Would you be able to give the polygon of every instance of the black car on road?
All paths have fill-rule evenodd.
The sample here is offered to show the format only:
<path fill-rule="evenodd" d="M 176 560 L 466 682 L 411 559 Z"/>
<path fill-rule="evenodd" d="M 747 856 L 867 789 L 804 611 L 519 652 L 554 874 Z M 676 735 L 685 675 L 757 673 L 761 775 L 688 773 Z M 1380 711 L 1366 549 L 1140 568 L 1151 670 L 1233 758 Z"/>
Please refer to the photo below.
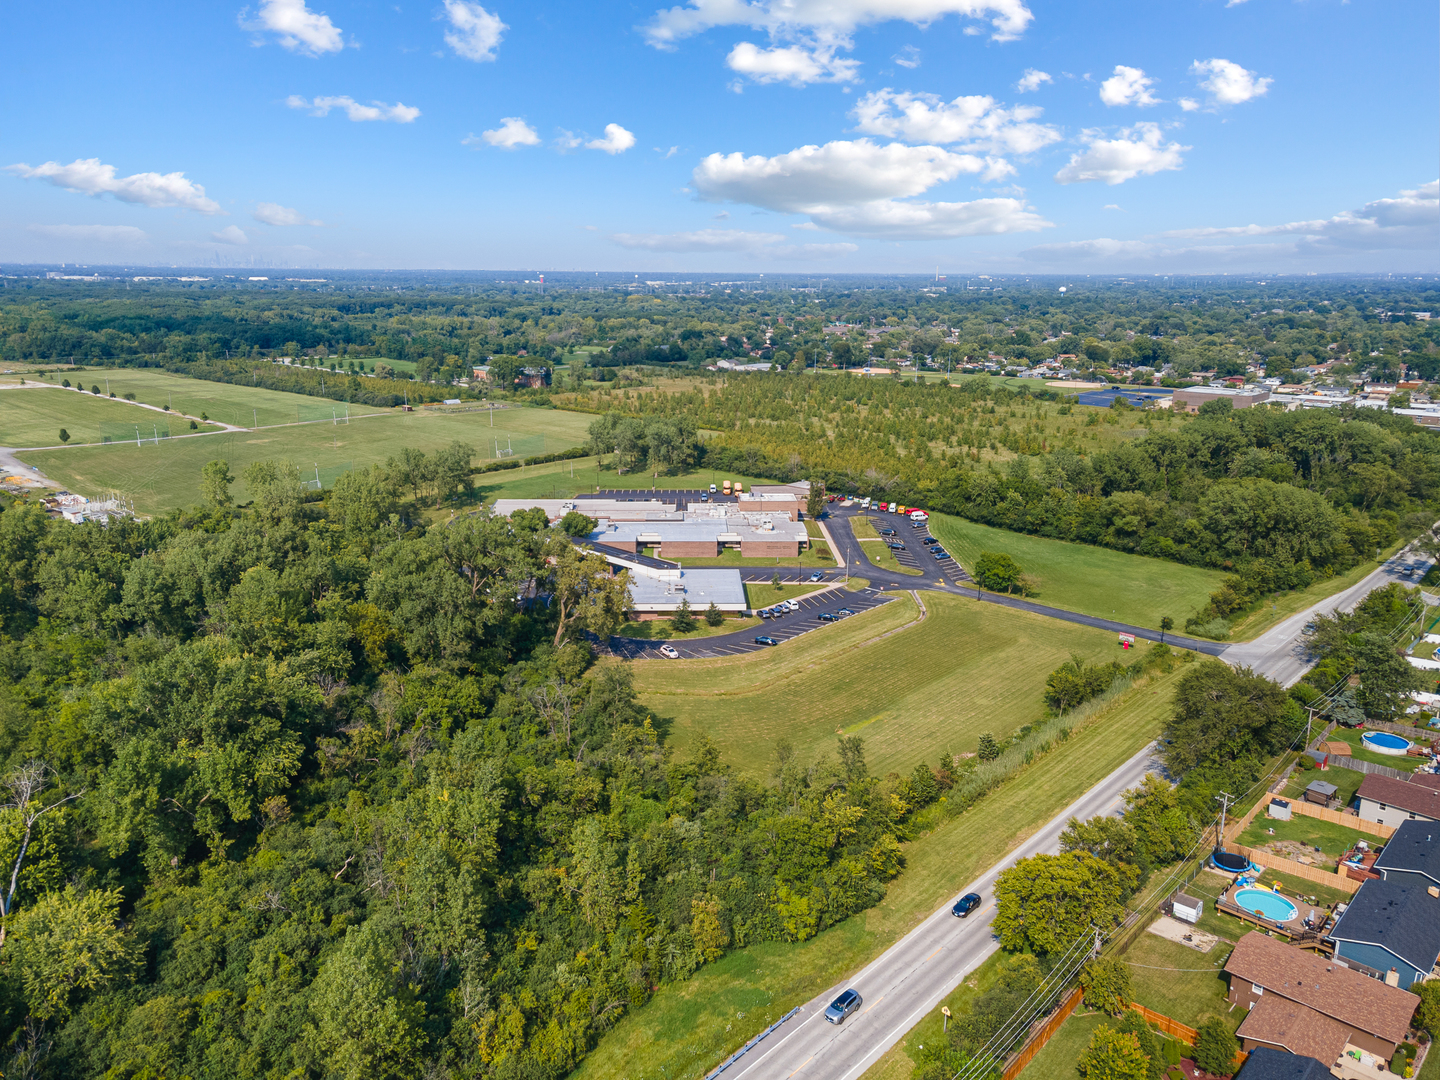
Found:
<path fill-rule="evenodd" d="M 951 911 L 954 916 L 961 918 L 965 918 L 980 905 L 982 897 L 974 892 L 963 896 L 953 905 Z"/>
<path fill-rule="evenodd" d="M 779 644 L 778 640 L 771 636 L 767 635 L 762 635 L 754 638 L 754 642 L 759 645 L 768 646 L 774 646 Z"/>

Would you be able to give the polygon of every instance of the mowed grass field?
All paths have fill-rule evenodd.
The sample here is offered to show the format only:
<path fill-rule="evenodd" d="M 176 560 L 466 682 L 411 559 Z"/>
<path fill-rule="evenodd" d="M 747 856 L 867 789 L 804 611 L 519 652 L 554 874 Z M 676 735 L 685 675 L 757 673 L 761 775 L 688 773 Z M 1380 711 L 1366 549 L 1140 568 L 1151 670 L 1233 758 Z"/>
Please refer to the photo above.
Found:
<path fill-rule="evenodd" d="M 63 427 L 70 437 L 67 446 L 102 442 L 101 425 L 133 424 L 140 428 L 141 438 L 153 438 L 155 426 L 168 427 L 173 436 L 189 432 L 189 419 L 140 407 L 131 402 L 54 387 L 0 389 L 0 447 L 62 446 L 59 432 Z M 200 430 L 216 431 L 219 426 L 206 424 Z"/>
<path fill-rule="evenodd" d="M 36 451 L 19 456 L 70 490 L 93 496 L 119 490 L 134 500 L 138 512 L 154 513 L 198 502 L 200 469 L 210 460 L 225 459 L 237 479 L 247 465 L 260 460 L 290 460 L 309 481 L 318 477 L 326 488 L 346 471 L 384 462 L 408 446 L 430 453 L 460 439 L 477 448 L 477 465 L 493 458 L 496 439 L 531 446 L 527 453 L 558 452 L 583 442 L 589 418 L 553 410 L 516 408 L 496 412 L 493 429 L 485 412 L 445 414 L 395 411 L 352 417 L 350 423 L 322 422 L 163 440 L 159 443 L 120 444 Z M 556 464 L 549 477 L 571 485 L 568 462 Z M 232 490 L 239 503 L 250 498 L 241 479 Z M 504 481 L 536 479 L 518 474 L 503 473 Z"/>
<path fill-rule="evenodd" d="M 878 906 L 800 944 L 768 943 L 737 950 L 684 983 L 663 986 L 652 1001 L 622 1019 L 572 1075 L 578 1080 L 618 1077 L 699 1080 L 726 1056 L 777 1018 L 861 968 L 1069 804 L 1157 737 L 1172 702 L 1174 685 L 1188 667 L 1179 664 L 1173 673 L 1143 681 L 1079 725 L 1072 737 L 969 810 L 904 847 L 906 867 Z M 908 1080 L 913 1065 L 905 1050 L 912 1040 L 921 1044 L 941 1027 L 937 1008 L 866 1074 L 864 1080 Z M 807 660 L 823 666 L 828 655 L 818 651 Z M 784 647 L 753 656 L 767 659 L 784 652 Z M 963 989 L 951 1001 L 952 1012 L 964 997 Z M 843 648 L 833 656 L 844 663 Z"/>
<path fill-rule="evenodd" d="M 343 419 L 347 406 L 342 402 L 256 387 L 247 387 L 198 379 L 163 372 L 123 369 L 84 371 L 74 375 L 53 371 L 46 381 L 58 386 L 63 377 L 87 386 L 98 385 L 121 398 L 127 393 L 134 393 L 137 401 L 152 405 L 169 405 L 172 410 L 199 418 L 203 412 L 213 420 L 246 428 L 328 419 L 334 409 Z M 370 406 L 349 405 L 350 416 L 356 416 L 391 411 Z"/>
<path fill-rule="evenodd" d="M 1106 549 L 1003 530 L 943 514 L 931 514 L 930 531 L 969 570 L 983 550 L 1010 554 L 1026 573 L 1039 579 L 1039 587 L 1032 599 L 1043 604 L 1156 629 L 1165 615 L 1173 619 L 1177 628 L 1208 601 L 1209 594 L 1220 586 L 1224 573 Z"/>
<path fill-rule="evenodd" d="M 942 752 L 973 752 L 981 732 L 990 731 L 1001 739 L 1041 717 L 1043 684 L 1049 672 L 1075 652 L 1088 660 L 1109 659 L 1118 651 L 1112 634 L 946 594 L 924 593 L 927 618 L 908 629 L 876 641 L 876 637 L 915 619 L 919 612 L 909 595 L 759 654 L 711 660 L 645 661 L 634 664 L 636 685 L 646 706 L 673 723 L 669 738 L 680 754 L 702 733 L 721 747 L 725 760 L 754 775 L 765 775 L 777 739 L 788 738 L 803 761 L 833 751 L 837 729 L 864 738 L 867 763 L 873 773 L 910 772 L 919 761 L 934 763 Z"/>

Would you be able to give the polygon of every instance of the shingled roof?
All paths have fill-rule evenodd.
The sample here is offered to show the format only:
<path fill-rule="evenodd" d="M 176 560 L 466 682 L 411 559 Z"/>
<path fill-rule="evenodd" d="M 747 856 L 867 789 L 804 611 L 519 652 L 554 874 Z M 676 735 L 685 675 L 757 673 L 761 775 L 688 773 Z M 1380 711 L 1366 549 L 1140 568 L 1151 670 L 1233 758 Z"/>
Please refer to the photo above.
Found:
<path fill-rule="evenodd" d="M 1405 812 L 1419 814 L 1434 820 L 1440 820 L 1440 790 L 1422 783 L 1414 783 L 1378 774 L 1371 773 L 1366 775 L 1357 792 L 1357 797 L 1378 802 Z"/>
<path fill-rule="evenodd" d="M 1266 988 L 1266 999 L 1272 994 L 1295 1001 L 1319 1013 L 1390 1042 L 1402 1041 L 1419 1000 L 1414 994 L 1387 985 L 1326 958 L 1286 945 L 1261 933 L 1251 932 L 1240 939 L 1225 966 L 1226 973 Z"/>
<path fill-rule="evenodd" d="M 1302 1055 L 1333 1064 L 1342 1054 L 1348 1041 L 1350 1029 L 1343 1024 L 1309 1007 L 1276 995 L 1267 994 L 1254 1005 L 1237 1031 L 1241 1038 L 1266 1043 Z"/>
<path fill-rule="evenodd" d="M 1328 1066 L 1315 1058 L 1285 1052 L 1262 1046 L 1252 1051 L 1238 1076 L 1238 1080 L 1333 1080 Z"/>
<path fill-rule="evenodd" d="M 1427 878 L 1436 885 L 1440 885 L 1440 822 L 1404 821 L 1385 844 L 1382 851 L 1375 861 L 1375 869 L 1383 874 L 1387 871 L 1414 873 Z"/>

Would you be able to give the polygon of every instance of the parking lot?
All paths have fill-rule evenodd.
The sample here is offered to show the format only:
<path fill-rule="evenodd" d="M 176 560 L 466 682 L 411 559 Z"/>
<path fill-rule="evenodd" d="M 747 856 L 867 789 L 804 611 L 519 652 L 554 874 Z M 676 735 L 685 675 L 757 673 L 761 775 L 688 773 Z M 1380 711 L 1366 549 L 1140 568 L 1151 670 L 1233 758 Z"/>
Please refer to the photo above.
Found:
<path fill-rule="evenodd" d="M 906 549 L 902 551 L 891 550 L 899 566 L 918 570 L 926 577 L 937 577 L 956 586 L 969 583 L 972 579 L 955 558 L 937 559 L 933 553 L 932 546 L 924 542 L 932 536 L 926 524 L 916 528 L 905 516 L 885 514 L 875 515 L 863 515 L 887 543 L 902 543 Z M 887 537 L 883 532 L 888 529 L 895 534 Z"/>
<path fill-rule="evenodd" d="M 753 652 L 770 646 L 756 644 L 753 639 L 758 636 L 769 636 L 781 643 L 830 624 L 819 615 L 848 609 L 856 614 L 891 601 L 893 597 L 867 590 L 856 593 L 838 589 L 798 598 L 799 611 L 764 620 L 760 625 L 719 637 L 670 642 L 683 658 L 723 657 Z M 610 644 L 612 651 L 626 658 L 660 658 L 659 646 L 667 643 L 612 638 Z"/>

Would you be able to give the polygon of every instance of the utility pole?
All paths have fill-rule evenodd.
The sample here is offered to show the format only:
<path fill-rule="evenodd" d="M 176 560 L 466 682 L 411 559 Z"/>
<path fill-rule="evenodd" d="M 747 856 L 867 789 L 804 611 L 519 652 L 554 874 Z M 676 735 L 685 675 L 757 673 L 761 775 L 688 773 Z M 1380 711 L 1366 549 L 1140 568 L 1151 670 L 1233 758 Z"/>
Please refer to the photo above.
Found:
<path fill-rule="evenodd" d="M 1228 810 L 1235 802 L 1235 797 L 1226 792 L 1222 791 L 1219 795 L 1215 796 L 1215 800 L 1221 803 L 1221 811 L 1217 836 L 1216 848 L 1223 850 L 1224 842 L 1224 833 L 1226 818 Z"/>

